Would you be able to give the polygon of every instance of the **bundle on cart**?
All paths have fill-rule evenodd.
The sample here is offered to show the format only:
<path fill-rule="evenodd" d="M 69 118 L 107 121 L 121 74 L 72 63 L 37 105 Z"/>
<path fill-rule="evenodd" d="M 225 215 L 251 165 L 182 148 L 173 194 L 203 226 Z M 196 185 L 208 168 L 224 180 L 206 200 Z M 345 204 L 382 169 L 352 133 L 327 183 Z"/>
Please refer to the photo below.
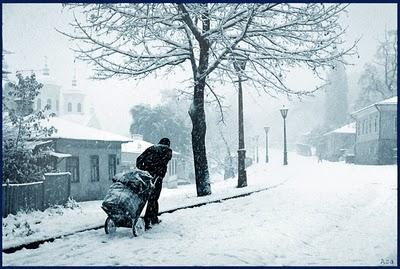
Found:
<path fill-rule="evenodd" d="M 154 186 L 153 177 L 148 172 L 137 169 L 124 173 L 120 173 L 114 176 L 112 185 L 110 187 L 106 195 L 102 204 L 102 209 L 107 213 L 108 217 L 105 223 L 105 233 L 114 233 L 117 227 L 131 227 L 135 236 L 137 235 L 136 224 Z"/>

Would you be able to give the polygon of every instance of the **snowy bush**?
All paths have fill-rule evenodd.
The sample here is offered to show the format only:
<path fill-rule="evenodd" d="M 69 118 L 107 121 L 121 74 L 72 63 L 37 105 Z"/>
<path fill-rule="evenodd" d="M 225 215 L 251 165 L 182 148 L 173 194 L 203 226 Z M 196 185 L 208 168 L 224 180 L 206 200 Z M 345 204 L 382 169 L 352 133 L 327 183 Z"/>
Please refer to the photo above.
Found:
<path fill-rule="evenodd" d="M 81 207 L 78 202 L 77 202 L 71 197 L 69 197 L 65 205 L 65 208 L 74 209 L 81 209 Z"/>
<path fill-rule="evenodd" d="M 38 83 L 34 74 L 24 78 L 21 73 L 17 73 L 17 77 L 18 83 L 9 82 L 4 89 L 3 100 L 8 100 L 2 105 L 3 119 L 3 138 L 2 142 L 3 156 L 3 182 L 9 181 L 13 183 L 23 183 L 41 180 L 44 173 L 50 171 L 48 156 L 44 155 L 42 152 L 50 148 L 38 148 L 32 141 L 51 135 L 55 130 L 53 127 L 49 128 L 42 127 L 40 123 L 48 117 L 54 115 L 45 112 L 50 108 L 47 105 L 43 110 L 33 111 L 33 101 L 39 95 L 42 84 Z"/>
<path fill-rule="evenodd" d="M 11 236 L 18 237 L 25 236 L 29 236 L 35 233 L 35 229 L 32 229 L 31 224 L 28 222 L 29 218 L 27 218 L 29 212 L 27 211 L 21 211 L 14 215 L 10 215 L 5 219 L 3 219 L 2 228 L 3 233 L 3 237 Z"/>

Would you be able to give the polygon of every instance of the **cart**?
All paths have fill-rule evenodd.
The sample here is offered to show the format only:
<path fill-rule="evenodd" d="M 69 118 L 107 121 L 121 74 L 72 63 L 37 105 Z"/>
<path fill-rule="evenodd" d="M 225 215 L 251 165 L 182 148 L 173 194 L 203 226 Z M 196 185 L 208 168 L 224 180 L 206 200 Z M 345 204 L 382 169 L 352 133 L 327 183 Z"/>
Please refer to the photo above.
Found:
<path fill-rule="evenodd" d="M 106 234 L 115 234 L 117 227 L 122 227 L 131 228 L 132 232 L 135 237 L 138 235 L 138 222 L 141 213 L 147 201 L 154 186 L 155 182 L 158 178 L 154 179 L 148 172 L 136 169 L 127 173 L 121 173 L 114 176 L 113 181 L 114 182 L 110 187 L 103 202 L 101 207 L 106 213 L 108 217 L 107 218 L 104 226 Z"/>

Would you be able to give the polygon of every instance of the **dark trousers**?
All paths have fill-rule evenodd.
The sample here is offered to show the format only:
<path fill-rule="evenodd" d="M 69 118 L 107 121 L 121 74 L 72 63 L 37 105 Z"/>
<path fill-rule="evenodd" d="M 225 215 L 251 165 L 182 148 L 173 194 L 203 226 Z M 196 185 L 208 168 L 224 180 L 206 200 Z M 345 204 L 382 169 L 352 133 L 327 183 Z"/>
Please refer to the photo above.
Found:
<path fill-rule="evenodd" d="M 149 198 L 145 214 L 144 216 L 144 220 L 146 224 L 154 223 L 157 221 L 158 217 L 159 208 L 158 199 L 159 199 L 162 188 L 162 179 L 160 178 L 156 181 L 155 187 L 149 197 Z"/>

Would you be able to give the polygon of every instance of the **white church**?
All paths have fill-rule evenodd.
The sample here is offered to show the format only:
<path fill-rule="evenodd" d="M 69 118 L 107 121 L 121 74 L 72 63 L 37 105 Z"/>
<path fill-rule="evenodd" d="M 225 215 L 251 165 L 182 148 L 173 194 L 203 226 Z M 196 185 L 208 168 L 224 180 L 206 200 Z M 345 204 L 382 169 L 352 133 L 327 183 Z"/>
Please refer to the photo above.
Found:
<path fill-rule="evenodd" d="M 42 73 L 37 74 L 36 77 L 37 81 L 43 84 L 39 94 L 34 102 L 34 109 L 37 110 L 43 109 L 47 105 L 50 107 L 49 112 L 54 113 L 57 117 L 77 123 L 89 127 L 101 129 L 101 126 L 98 120 L 93 107 L 90 107 L 90 103 L 85 100 L 86 95 L 84 91 L 77 86 L 76 73 L 74 71 L 74 76 L 70 87 L 64 87 L 56 83 L 56 81 L 51 77 L 49 68 L 46 62 Z"/>

